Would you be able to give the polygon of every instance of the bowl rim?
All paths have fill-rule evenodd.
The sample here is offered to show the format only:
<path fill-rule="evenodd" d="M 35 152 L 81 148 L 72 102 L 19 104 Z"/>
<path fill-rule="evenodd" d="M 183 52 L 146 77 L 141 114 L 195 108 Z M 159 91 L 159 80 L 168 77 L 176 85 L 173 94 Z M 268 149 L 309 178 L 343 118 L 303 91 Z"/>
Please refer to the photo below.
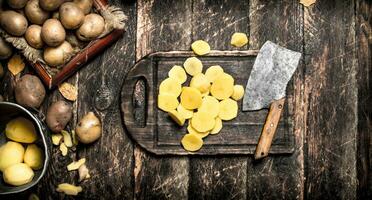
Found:
<path fill-rule="evenodd" d="M 49 150 L 48 143 L 44 134 L 44 132 L 48 132 L 42 126 L 42 121 L 35 116 L 34 114 L 24 107 L 18 104 L 10 102 L 0 102 L 0 105 L 6 105 L 15 107 L 21 110 L 27 114 L 37 125 L 38 130 L 40 134 L 45 149 L 44 154 L 44 164 L 40 176 L 29 185 L 28 186 L 18 190 L 12 191 L 0 192 L 0 195 L 14 194 L 22 192 L 27 190 L 39 183 L 39 182 L 44 176 L 48 167 L 49 161 L 50 160 L 49 155 Z"/>

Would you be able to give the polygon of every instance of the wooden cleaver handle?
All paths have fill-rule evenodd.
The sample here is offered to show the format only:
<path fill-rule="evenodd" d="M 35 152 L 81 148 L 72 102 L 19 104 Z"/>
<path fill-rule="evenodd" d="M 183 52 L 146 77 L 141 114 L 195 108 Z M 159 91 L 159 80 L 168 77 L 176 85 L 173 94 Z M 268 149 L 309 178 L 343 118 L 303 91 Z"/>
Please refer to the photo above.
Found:
<path fill-rule="evenodd" d="M 269 112 L 267 116 L 266 121 L 256 148 L 255 155 L 255 160 L 260 159 L 267 156 L 269 152 L 272 142 L 274 136 L 277 128 L 277 126 L 280 120 L 281 114 L 283 110 L 285 99 L 286 98 L 281 98 L 283 99 L 276 100 L 271 103 Z"/>

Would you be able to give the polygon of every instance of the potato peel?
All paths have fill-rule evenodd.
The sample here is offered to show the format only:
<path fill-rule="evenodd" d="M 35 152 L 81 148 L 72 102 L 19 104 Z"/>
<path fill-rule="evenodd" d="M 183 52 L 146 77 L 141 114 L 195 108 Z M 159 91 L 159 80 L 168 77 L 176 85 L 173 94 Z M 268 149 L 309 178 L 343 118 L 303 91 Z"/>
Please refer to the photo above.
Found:
<path fill-rule="evenodd" d="M 71 163 L 67 166 L 68 171 L 71 171 L 79 169 L 81 165 L 82 166 L 84 163 L 85 165 L 86 160 L 87 159 L 83 158 L 77 161 L 75 161 Z"/>
<path fill-rule="evenodd" d="M 59 184 L 56 190 L 58 192 L 62 192 L 66 194 L 67 195 L 71 195 L 75 196 L 79 194 L 78 193 L 82 192 L 82 187 L 80 186 L 76 186 L 71 184 L 65 183 L 61 183 L 63 184 Z"/>
<path fill-rule="evenodd" d="M 73 85 L 69 83 L 65 82 L 60 85 L 59 85 L 58 89 L 62 96 L 68 100 L 72 101 L 76 101 L 78 96 L 78 92 L 77 88 Z"/>
<path fill-rule="evenodd" d="M 14 76 L 18 74 L 24 70 L 25 66 L 25 64 L 21 56 L 17 54 L 16 54 L 12 56 L 8 62 L 8 68 L 9 70 Z"/>

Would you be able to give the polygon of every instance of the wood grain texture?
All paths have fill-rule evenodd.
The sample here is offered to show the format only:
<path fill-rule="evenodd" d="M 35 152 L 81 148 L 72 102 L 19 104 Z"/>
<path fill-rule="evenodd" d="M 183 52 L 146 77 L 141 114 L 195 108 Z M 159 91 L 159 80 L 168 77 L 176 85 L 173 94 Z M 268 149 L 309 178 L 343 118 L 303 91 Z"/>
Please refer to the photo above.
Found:
<path fill-rule="evenodd" d="M 317 1 L 315 5 L 305 8 L 304 22 L 305 38 L 306 85 L 305 89 L 308 100 L 308 112 L 306 138 L 307 142 L 305 159 L 307 163 L 305 193 L 307 199 L 357 199 L 356 153 L 358 116 L 357 111 L 358 94 L 355 44 L 355 1 L 331 0 L 333 1 Z"/>

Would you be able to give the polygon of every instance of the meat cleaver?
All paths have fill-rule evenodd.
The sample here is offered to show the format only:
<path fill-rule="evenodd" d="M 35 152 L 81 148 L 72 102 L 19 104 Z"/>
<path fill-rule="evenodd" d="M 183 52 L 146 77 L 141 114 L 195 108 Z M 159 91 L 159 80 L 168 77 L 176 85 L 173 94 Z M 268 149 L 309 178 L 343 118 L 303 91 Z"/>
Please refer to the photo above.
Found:
<path fill-rule="evenodd" d="M 274 136 L 279 122 L 284 105 L 287 85 L 296 69 L 298 65 L 301 55 L 301 53 L 290 50 L 280 46 L 268 40 L 261 48 L 257 56 L 246 87 L 243 102 L 243 111 L 251 111 L 260 110 L 264 108 L 269 108 L 269 112 L 266 119 L 255 153 L 255 159 L 260 159 L 268 155 L 271 145 Z"/>

